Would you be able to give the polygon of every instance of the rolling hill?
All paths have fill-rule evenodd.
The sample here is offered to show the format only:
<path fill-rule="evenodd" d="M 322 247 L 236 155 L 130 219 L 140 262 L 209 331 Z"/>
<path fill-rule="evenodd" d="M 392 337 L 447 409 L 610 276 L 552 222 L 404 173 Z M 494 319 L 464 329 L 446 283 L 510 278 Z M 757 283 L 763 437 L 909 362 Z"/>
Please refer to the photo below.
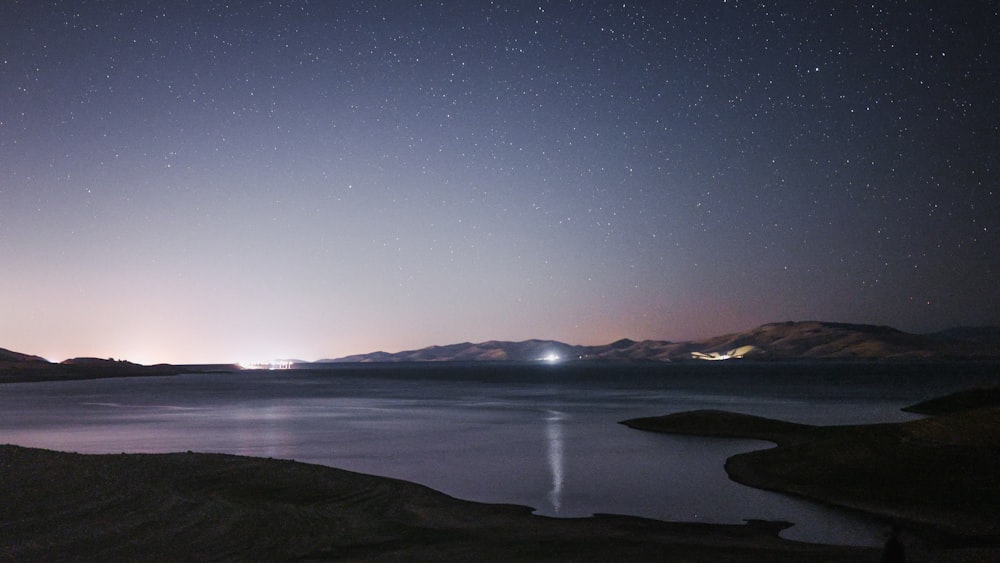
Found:
<path fill-rule="evenodd" d="M 549 340 L 467 342 L 392 353 L 381 351 L 313 362 L 287 362 L 294 367 L 327 363 L 516 361 L 666 362 L 739 359 L 760 361 L 821 360 L 1000 360 L 1000 327 L 973 328 L 965 327 L 924 335 L 908 333 L 886 326 L 808 321 L 770 323 L 748 330 L 700 340 L 679 342 L 623 339 L 604 345 L 584 346 Z M 214 366 L 144 366 L 121 360 L 90 358 L 74 358 L 57 364 L 40 357 L 0 348 L 0 382 L 37 380 L 41 377 L 56 379 L 144 375 L 158 375 L 196 371 L 234 371 L 240 369 L 234 365 Z"/>
<path fill-rule="evenodd" d="M 391 353 L 382 351 L 319 361 L 326 362 L 510 361 L 537 361 L 546 359 L 604 361 L 655 361 L 720 360 L 738 358 L 765 360 L 825 359 L 862 360 L 1000 359 L 1000 343 L 994 338 L 997 328 L 968 328 L 925 335 L 907 333 L 887 326 L 810 321 L 767 323 L 751 330 L 694 341 L 678 342 L 622 339 L 609 344 L 593 346 L 578 346 L 550 340 L 470 342 Z"/>

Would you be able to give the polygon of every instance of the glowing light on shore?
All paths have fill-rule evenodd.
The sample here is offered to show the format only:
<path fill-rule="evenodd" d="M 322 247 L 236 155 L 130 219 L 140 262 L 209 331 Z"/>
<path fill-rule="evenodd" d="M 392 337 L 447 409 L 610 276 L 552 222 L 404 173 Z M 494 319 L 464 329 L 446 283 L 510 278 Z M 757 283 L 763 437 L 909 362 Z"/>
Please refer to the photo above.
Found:
<path fill-rule="evenodd" d="M 549 363 L 556 363 L 561 361 L 561 355 L 554 353 L 549 353 L 540 359 L 543 361 Z"/>
<path fill-rule="evenodd" d="M 284 370 L 291 369 L 293 365 L 292 361 L 280 360 L 274 360 L 270 361 L 257 361 L 239 362 L 239 368 L 246 370 Z"/>

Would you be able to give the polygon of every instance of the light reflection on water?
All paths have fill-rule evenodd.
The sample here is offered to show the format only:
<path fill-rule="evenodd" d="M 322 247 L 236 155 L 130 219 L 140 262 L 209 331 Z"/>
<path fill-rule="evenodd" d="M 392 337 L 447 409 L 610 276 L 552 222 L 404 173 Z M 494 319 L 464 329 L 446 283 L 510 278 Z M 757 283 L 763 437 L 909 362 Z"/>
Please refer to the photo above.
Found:
<path fill-rule="evenodd" d="M 565 417 L 564 412 L 549 410 L 545 426 L 548 449 L 547 455 L 552 484 L 548 496 L 553 511 L 557 516 L 560 511 L 562 494 L 564 465 L 563 454 L 563 448 L 562 421 Z"/>
<path fill-rule="evenodd" d="M 703 408 L 724 409 L 815 424 L 882 422 L 909 418 L 899 407 L 983 380 L 978 374 L 937 373 L 935 377 L 902 378 L 896 373 L 860 373 L 853 365 L 834 386 L 829 375 L 812 385 L 802 373 L 779 374 L 768 380 L 721 369 L 676 373 L 615 366 L 582 374 L 556 365 L 545 371 L 491 373 L 397 369 L 390 376 L 376 370 L 191 376 L 0 385 L 0 442 L 86 453 L 204 451 L 293 459 L 419 482 L 459 498 L 533 506 L 541 514 L 566 517 L 586 516 L 597 512 L 631 514 L 668 520 L 737 523 L 749 518 L 796 522 L 783 536 L 801 540 L 879 546 L 883 524 L 792 498 L 741 486 L 728 480 L 723 467 L 726 457 L 772 444 L 747 440 L 711 439 L 643 433 L 617 424 L 621 419 Z"/>

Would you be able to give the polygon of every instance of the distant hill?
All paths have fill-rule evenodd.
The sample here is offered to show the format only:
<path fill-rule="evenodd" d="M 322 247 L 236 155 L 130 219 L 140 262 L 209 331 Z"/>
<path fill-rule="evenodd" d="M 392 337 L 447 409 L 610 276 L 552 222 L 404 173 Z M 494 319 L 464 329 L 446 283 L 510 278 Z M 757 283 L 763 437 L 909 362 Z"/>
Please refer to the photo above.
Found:
<path fill-rule="evenodd" d="M 672 343 L 661 341 L 644 341 L 640 342 L 624 339 L 605 345 L 591 346 L 573 345 L 557 341 L 534 339 L 520 342 L 490 341 L 479 343 L 464 343 L 431 347 L 395 353 L 377 352 L 319 361 L 321 362 L 395 362 L 446 361 L 539 361 L 543 360 L 636 361 L 654 361 L 668 359 Z"/>
<path fill-rule="evenodd" d="M 173 375 L 192 370 L 164 364 L 153 366 L 146 366 L 122 360 L 91 358 L 75 358 L 66 360 L 60 363 L 53 363 L 36 356 L 0 349 L 0 383 L 55 380 L 88 379 L 110 377 L 127 377 L 157 375 Z"/>
<path fill-rule="evenodd" d="M 81 357 L 64 360 L 61 365 L 73 366 L 113 368 L 132 367 L 141 367 L 140 364 L 137 364 L 123 360 L 116 360 L 112 358 L 107 359 L 90 357 Z"/>
<path fill-rule="evenodd" d="M 411 362 L 434 361 L 539 361 L 556 354 L 560 360 L 614 361 L 666 361 L 744 359 L 769 360 L 819 359 L 862 360 L 1000 359 L 1000 331 L 997 327 L 965 328 L 924 335 L 907 333 L 885 326 L 810 321 L 800 322 L 769 323 L 750 330 L 695 341 L 679 342 L 622 339 L 606 345 L 578 346 L 550 340 L 530 340 L 518 342 L 493 341 L 435 346 L 396 353 L 376 352 L 319 361 L 324 362 Z"/>
<path fill-rule="evenodd" d="M 939 342 L 931 337 L 909 334 L 887 326 L 835 323 L 810 321 L 806 322 L 787 322 L 766 324 L 748 331 L 721 336 L 688 344 L 690 352 L 725 354 L 742 347 L 753 347 L 755 356 L 773 359 L 920 359 L 933 357 L 941 352 Z"/>
<path fill-rule="evenodd" d="M 38 356 L 31 355 L 20 353 L 5 349 L 0 348 L 0 363 L 10 363 L 33 362 L 40 362 L 49 363 L 45 359 Z"/>
<path fill-rule="evenodd" d="M 929 334 L 911 334 L 886 326 L 811 321 L 789 322 L 766 324 L 749 330 L 701 340 L 680 342 L 621 339 L 605 345 L 582 346 L 549 340 L 467 342 L 393 353 L 381 351 L 313 362 L 320 363 L 531 361 L 656 362 L 741 359 L 761 361 L 774 360 L 913 360 L 1000 359 L 1000 327 L 962 327 Z M 73 358 L 57 364 L 40 357 L 0 348 L 0 382 L 162 375 L 197 372 L 234 371 L 240 369 L 235 365 L 145 366 L 122 360 L 94 358 Z M 306 367 L 310 362 L 289 360 L 282 362 L 293 367 Z"/>
<path fill-rule="evenodd" d="M 557 355 L 561 358 L 576 357 L 580 349 L 585 347 L 573 346 L 557 341 L 533 339 L 519 342 L 493 341 L 478 343 L 463 343 L 440 346 L 433 346 L 416 350 L 395 353 L 379 352 L 351 356 L 329 360 L 320 360 L 324 362 L 402 362 L 425 361 L 529 361 L 540 360 L 552 354 Z"/>

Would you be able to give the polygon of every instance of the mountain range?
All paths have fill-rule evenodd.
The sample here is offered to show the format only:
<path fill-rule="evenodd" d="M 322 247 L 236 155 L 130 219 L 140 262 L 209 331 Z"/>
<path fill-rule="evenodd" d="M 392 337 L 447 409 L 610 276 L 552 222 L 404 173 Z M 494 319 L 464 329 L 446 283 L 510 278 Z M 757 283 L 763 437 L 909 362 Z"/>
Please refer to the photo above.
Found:
<path fill-rule="evenodd" d="M 325 363 L 534 361 L 663 362 L 740 359 L 761 361 L 776 360 L 1000 360 L 1000 327 L 962 327 L 929 334 L 911 334 L 886 326 L 808 321 L 769 323 L 750 330 L 700 340 L 679 342 L 623 339 L 608 344 L 592 346 L 573 345 L 551 340 L 493 341 L 435 346 L 395 353 L 377 352 L 311 362 L 283 361 L 284 366 L 301 367 Z M 121 360 L 92 358 L 73 358 L 57 364 L 40 357 L 0 348 L 0 382 L 37 380 L 41 378 L 71 379 L 109 376 L 164 375 L 196 371 L 237 371 L 237 365 L 172 366 L 168 365 L 145 366 Z"/>
<path fill-rule="evenodd" d="M 657 361 L 720 360 L 738 358 L 765 360 L 824 359 L 854 360 L 1000 359 L 1000 327 L 963 327 L 930 334 L 914 334 L 883 326 L 812 321 L 767 323 L 751 330 L 700 340 L 677 342 L 650 340 L 638 341 L 623 339 L 605 345 L 587 346 L 573 345 L 551 340 L 530 340 L 517 342 L 493 341 L 436 346 L 394 353 L 378 352 L 321 360 L 317 363 L 364 362 L 481 361 L 533 361 L 549 359 L 588 361 Z"/>

